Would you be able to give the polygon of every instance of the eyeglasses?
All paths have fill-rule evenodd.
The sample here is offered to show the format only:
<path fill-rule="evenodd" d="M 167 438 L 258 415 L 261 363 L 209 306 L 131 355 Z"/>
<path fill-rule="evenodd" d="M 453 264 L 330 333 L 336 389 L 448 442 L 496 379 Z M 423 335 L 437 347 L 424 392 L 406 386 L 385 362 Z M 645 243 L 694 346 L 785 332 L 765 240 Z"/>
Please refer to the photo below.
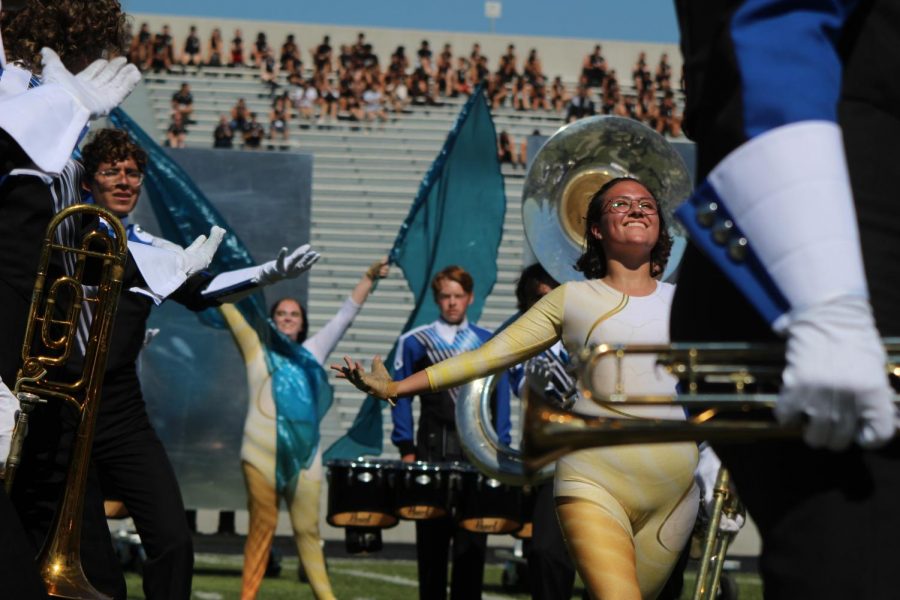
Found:
<path fill-rule="evenodd" d="M 144 175 L 141 171 L 133 169 L 105 169 L 96 173 L 97 179 L 108 180 L 118 179 L 123 173 L 128 183 L 135 185 L 139 185 L 143 182 Z"/>
<path fill-rule="evenodd" d="M 658 208 L 656 202 L 649 198 L 631 198 L 623 196 L 612 199 L 607 205 L 608 212 L 621 214 L 630 212 L 636 202 L 638 210 L 646 215 L 652 215 L 658 213 Z"/>

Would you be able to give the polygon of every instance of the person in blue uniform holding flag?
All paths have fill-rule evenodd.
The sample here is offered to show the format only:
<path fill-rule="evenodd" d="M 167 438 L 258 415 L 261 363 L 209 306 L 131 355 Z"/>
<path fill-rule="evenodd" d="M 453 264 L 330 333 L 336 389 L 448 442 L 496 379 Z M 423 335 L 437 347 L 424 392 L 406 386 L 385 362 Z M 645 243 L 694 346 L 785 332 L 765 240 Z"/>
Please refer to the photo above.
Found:
<path fill-rule="evenodd" d="M 394 378 L 401 379 L 430 365 L 478 347 L 491 337 L 491 332 L 467 321 L 466 312 L 473 299 L 474 281 L 470 274 L 458 266 L 448 266 L 439 272 L 431 282 L 434 299 L 441 313 L 438 320 L 405 332 L 398 342 L 394 365 Z M 416 521 L 416 542 L 420 599 L 429 600 L 446 597 L 448 554 L 452 539 L 452 558 L 451 599 L 480 598 L 483 577 L 487 534 L 474 533 L 456 527 L 450 517 Z M 399 397 L 392 410 L 393 430 L 391 438 L 405 462 L 421 461 L 436 462 L 465 461 L 455 424 L 455 404 L 458 387 L 444 391 L 419 395 L 421 410 L 417 432 L 414 431 L 412 408 L 413 397 Z M 510 444 L 510 419 L 509 384 L 504 374 L 497 383 L 494 410 L 497 432 L 503 444 Z"/>

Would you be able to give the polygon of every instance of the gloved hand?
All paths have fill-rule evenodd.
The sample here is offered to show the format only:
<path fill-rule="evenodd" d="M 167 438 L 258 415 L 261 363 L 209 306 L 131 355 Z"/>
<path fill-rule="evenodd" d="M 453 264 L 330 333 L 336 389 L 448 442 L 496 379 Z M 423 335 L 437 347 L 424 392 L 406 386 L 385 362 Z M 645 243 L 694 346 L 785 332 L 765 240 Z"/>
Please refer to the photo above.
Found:
<path fill-rule="evenodd" d="M 382 278 L 387 277 L 390 267 L 387 258 L 385 257 L 372 263 L 367 270 L 365 274 L 368 278 L 374 282 Z"/>
<path fill-rule="evenodd" d="M 51 49 L 46 47 L 41 49 L 42 61 L 42 75 L 44 83 L 57 83 L 89 111 L 92 119 L 107 115 L 127 97 L 140 81 L 142 75 L 135 65 L 127 64 L 126 57 L 119 57 L 109 61 L 100 58 L 76 75 L 68 71 L 57 54 Z"/>
<path fill-rule="evenodd" d="M 387 401 L 393 405 L 393 399 L 397 397 L 397 382 L 393 381 L 380 356 L 376 356 L 372 362 L 372 371 L 368 372 L 358 363 L 345 356 L 344 360 L 346 366 L 331 366 L 338 371 L 338 377 L 345 379 L 355 386 L 359 390 Z"/>
<path fill-rule="evenodd" d="M 320 255 L 311 249 L 310 244 L 303 244 L 288 255 L 286 247 L 282 248 L 275 259 L 261 265 L 258 275 L 252 281 L 261 286 L 268 285 L 284 279 L 295 278 L 312 267 L 319 260 Z"/>
<path fill-rule="evenodd" d="M 151 243 L 154 247 L 170 250 L 178 255 L 180 261 L 179 268 L 188 277 L 206 269 L 210 263 L 225 234 L 225 230 L 217 226 L 213 226 L 210 231 L 209 238 L 205 235 L 200 235 L 186 248 L 158 237 L 153 239 Z"/>
<path fill-rule="evenodd" d="M 722 465 L 720 460 L 710 446 L 704 445 L 700 449 L 698 464 L 694 474 L 695 481 L 700 491 L 702 508 L 708 518 L 711 517 L 715 505 L 714 493 L 717 476 Z M 720 520 L 719 530 L 728 533 L 737 533 L 743 526 L 745 522 L 745 515 L 737 514 L 731 517 L 723 513 Z"/>
<path fill-rule="evenodd" d="M 6 385 L 0 379 L 0 468 L 4 467 L 9 453 L 12 434 L 20 406 L 18 401 Z"/>
<path fill-rule="evenodd" d="M 780 423 L 804 423 L 804 439 L 810 446 L 841 450 L 854 441 L 867 448 L 882 446 L 892 438 L 897 427 L 897 415 L 886 371 L 886 356 L 867 300 L 857 297 L 844 297 L 792 313 L 787 328 L 786 368 L 783 375 L 783 388 L 774 412 Z"/>

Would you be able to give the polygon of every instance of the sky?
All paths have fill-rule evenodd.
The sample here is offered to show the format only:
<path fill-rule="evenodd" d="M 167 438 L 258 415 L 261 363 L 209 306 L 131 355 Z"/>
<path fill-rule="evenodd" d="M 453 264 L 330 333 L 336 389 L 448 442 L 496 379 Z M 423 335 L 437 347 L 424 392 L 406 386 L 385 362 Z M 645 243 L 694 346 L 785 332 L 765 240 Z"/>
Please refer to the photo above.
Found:
<path fill-rule="evenodd" d="M 122 0 L 123 7 L 129 12 L 329 24 L 336 25 L 384 27 L 480 33 L 491 31 L 490 21 L 485 18 L 485 0 L 321 0 L 193 0 Z M 678 41 L 677 23 L 674 11 L 674 0 L 501 0 L 501 17 L 494 22 L 494 31 L 501 34 L 531 35 L 674 43 Z"/>

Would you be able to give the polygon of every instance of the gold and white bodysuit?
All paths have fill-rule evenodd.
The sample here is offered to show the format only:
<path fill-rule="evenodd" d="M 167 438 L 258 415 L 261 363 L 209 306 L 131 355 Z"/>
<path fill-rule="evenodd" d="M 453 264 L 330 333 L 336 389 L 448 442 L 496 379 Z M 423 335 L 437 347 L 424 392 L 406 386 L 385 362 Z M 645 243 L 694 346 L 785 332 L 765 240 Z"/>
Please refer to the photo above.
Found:
<path fill-rule="evenodd" d="M 691 443 L 606 447 L 575 452 L 560 459 L 556 468 L 555 493 L 566 538 L 582 576 L 594 595 L 618 599 L 638 597 L 632 581 L 637 580 L 641 598 L 654 598 L 665 583 L 693 527 L 699 500 L 698 492 L 692 481 L 697 461 L 697 446 Z M 542 351 L 559 339 L 572 356 L 591 343 L 655 344 L 668 342 L 669 313 L 674 286 L 660 282 L 652 294 L 642 297 L 627 296 L 598 280 L 565 283 L 542 298 L 529 311 L 480 348 L 427 368 L 431 389 L 443 389 L 506 368 Z M 631 394 L 672 394 L 676 380 L 656 366 L 654 356 L 625 358 L 624 384 Z M 622 418 L 685 418 L 679 407 L 629 407 L 628 412 L 605 409 L 579 396 L 575 406 L 576 412 Z M 600 364 L 594 384 L 611 390 L 613 384 L 612 365 Z"/>
<path fill-rule="evenodd" d="M 249 525 L 245 551 L 241 600 L 255 599 L 264 575 L 277 522 L 279 498 L 276 489 L 276 415 L 272 389 L 272 378 L 266 363 L 264 350 L 256 332 L 234 306 L 226 304 L 220 308 L 238 344 L 246 365 L 249 393 L 249 402 L 241 451 L 242 466 L 248 493 Z M 318 600 L 334 598 L 326 570 L 318 526 L 320 494 L 322 475 L 322 453 L 319 447 L 310 468 L 300 472 L 296 487 L 286 498 L 298 552 L 315 596 Z M 313 336 L 304 341 L 303 346 L 322 365 L 362 307 L 348 298 L 334 318 Z"/>

